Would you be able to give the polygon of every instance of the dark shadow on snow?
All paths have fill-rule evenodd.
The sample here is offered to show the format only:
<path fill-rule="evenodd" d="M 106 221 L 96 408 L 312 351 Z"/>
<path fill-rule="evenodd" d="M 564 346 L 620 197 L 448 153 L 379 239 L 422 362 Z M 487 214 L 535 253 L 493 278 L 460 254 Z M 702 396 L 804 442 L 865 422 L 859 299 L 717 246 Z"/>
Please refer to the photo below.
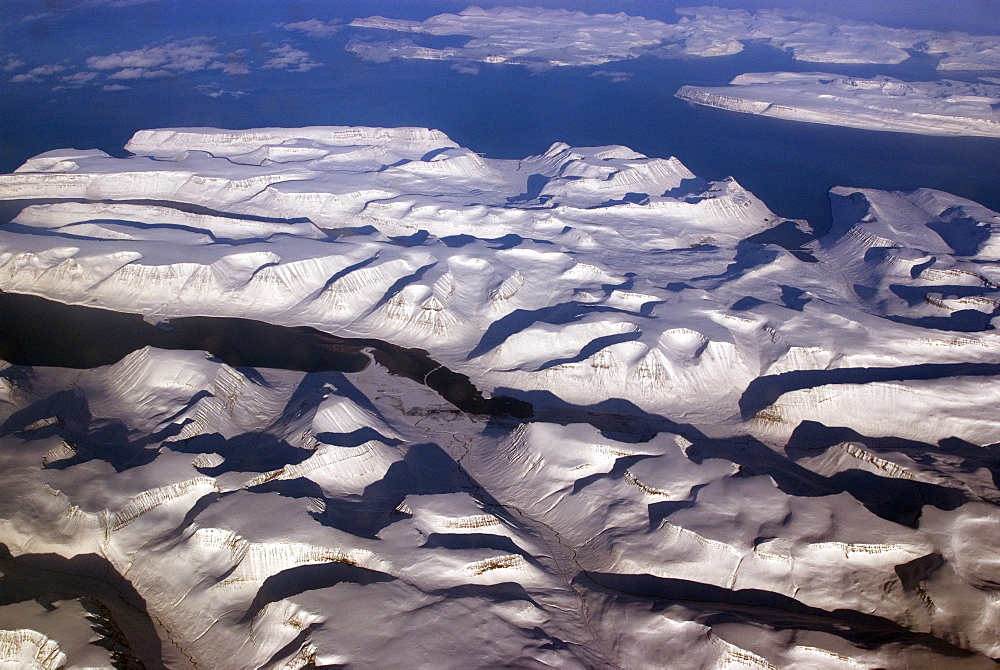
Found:
<path fill-rule="evenodd" d="M 677 604 L 701 613 L 700 622 L 710 625 L 732 622 L 763 626 L 776 630 L 800 630 L 817 631 L 838 636 L 857 646 L 870 649 L 891 643 L 925 647 L 945 656 L 967 658 L 977 655 L 930 634 L 912 631 L 888 619 L 854 610 L 839 609 L 831 611 L 809 606 L 793 598 L 769 591 L 754 589 L 733 590 L 688 580 L 663 578 L 645 574 L 621 574 L 585 572 L 577 576 L 575 582 L 602 591 L 655 602 L 660 606 Z"/>
<path fill-rule="evenodd" d="M 308 327 L 284 327 L 246 319 L 219 317 L 189 317 L 174 319 L 160 327 L 152 326 L 137 315 L 74 305 L 66 305 L 34 296 L 0 292 L 0 357 L 16 365 L 90 368 L 113 364 L 130 353 L 147 346 L 163 349 L 206 351 L 232 367 L 272 368 L 310 372 L 332 371 L 357 372 L 366 368 L 372 358 L 390 372 L 424 384 L 467 413 L 483 415 L 506 414 L 522 417 L 530 417 L 531 407 L 512 399 L 500 397 L 484 398 L 468 377 L 444 368 L 421 349 L 400 347 L 379 340 L 336 337 Z"/>
<path fill-rule="evenodd" d="M 49 609 L 55 609 L 58 600 L 85 599 L 102 612 L 105 621 L 99 623 L 107 633 L 119 634 L 122 639 L 105 639 L 104 647 L 120 656 L 121 667 L 154 669 L 163 668 L 161 644 L 153 622 L 149 616 L 144 599 L 112 566 L 106 559 L 95 554 L 82 554 L 69 558 L 53 554 L 21 554 L 15 558 L 4 544 L 0 544 L 0 606 L 34 600 Z M 102 631 L 95 625 L 95 633 Z"/>
<path fill-rule="evenodd" d="M 747 420 L 776 401 L 782 395 L 792 391 L 832 384 L 864 384 L 876 382 L 931 380 L 965 376 L 991 376 L 1000 375 L 1000 363 L 944 363 L 940 364 L 921 364 L 892 367 L 869 367 L 841 368 L 825 370 L 799 370 L 756 378 L 747 387 L 740 399 L 739 404 L 743 419 Z"/>

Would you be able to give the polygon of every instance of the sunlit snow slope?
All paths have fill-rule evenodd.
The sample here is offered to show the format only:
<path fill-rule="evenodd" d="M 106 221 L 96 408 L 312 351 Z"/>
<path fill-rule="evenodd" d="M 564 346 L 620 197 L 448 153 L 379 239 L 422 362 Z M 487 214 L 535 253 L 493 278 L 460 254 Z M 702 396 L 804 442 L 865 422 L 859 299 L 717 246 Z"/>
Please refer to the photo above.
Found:
<path fill-rule="evenodd" d="M 648 158 L 623 147 L 574 148 L 563 144 L 519 161 L 486 159 L 427 129 L 307 128 L 240 131 L 169 129 L 137 133 L 124 160 L 95 151 L 59 150 L 38 156 L 0 180 L 0 196 L 17 215 L 0 229 L 0 290 L 143 316 L 153 324 L 196 315 L 238 317 L 416 348 L 487 393 L 531 402 L 531 419 L 466 414 L 425 386 L 376 365 L 352 374 L 233 367 L 198 351 L 137 350 L 112 366 L 78 370 L 10 365 L 0 373 L 0 661 L 46 667 L 141 661 L 148 667 L 258 667 L 989 668 L 1000 654 L 998 461 L 1000 344 L 991 323 L 1000 311 L 998 214 L 937 190 L 898 193 L 842 188 L 831 192 L 834 228 L 818 240 L 806 222 L 782 220 L 734 181 L 705 182 L 674 159 Z M 87 647 L 97 637 L 107 658 Z"/>
<path fill-rule="evenodd" d="M 835 193 L 835 231 L 815 244 L 799 222 L 781 221 L 734 180 L 706 183 L 674 159 L 648 158 L 623 147 L 574 148 L 558 143 L 544 154 L 515 161 L 484 158 L 427 129 L 307 128 L 231 132 L 205 129 L 143 131 L 127 145 L 136 156 L 120 160 L 95 151 L 54 151 L 32 159 L 13 174 L 0 176 L 0 198 L 32 201 L 0 233 L 0 289 L 144 315 L 151 322 L 192 315 L 245 317 L 287 326 L 309 325 L 332 334 L 375 338 L 428 351 L 438 362 L 467 375 L 486 393 L 502 388 L 527 398 L 587 406 L 614 398 L 664 416 L 780 434 L 825 411 L 817 399 L 832 394 L 853 428 L 876 422 L 881 432 L 925 440 L 956 436 L 984 445 L 998 440 L 994 385 L 988 374 L 964 375 L 960 363 L 1000 364 L 1000 339 L 993 332 L 999 243 L 992 238 L 997 213 L 946 193 Z M 896 394 L 924 399 L 905 411 L 872 400 Z M 794 421 L 779 421 L 775 403 L 797 413 Z"/>

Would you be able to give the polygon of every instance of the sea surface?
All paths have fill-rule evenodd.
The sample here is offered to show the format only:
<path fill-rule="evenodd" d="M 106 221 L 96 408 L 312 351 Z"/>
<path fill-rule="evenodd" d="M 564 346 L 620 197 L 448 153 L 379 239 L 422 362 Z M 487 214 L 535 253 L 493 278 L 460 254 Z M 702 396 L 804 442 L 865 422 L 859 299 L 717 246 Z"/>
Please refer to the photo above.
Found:
<path fill-rule="evenodd" d="M 898 66 L 841 66 L 795 62 L 785 53 L 757 44 L 732 57 L 667 59 L 646 57 L 594 67 L 563 67 L 533 72 L 519 66 L 477 64 L 478 74 L 462 74 L 445 62 L 396 60 L 385 63 L 364 62 L 343 49 L 350 39 L 395 39 L 399 34 L 345 27 L 331 39 L 293 39 L 324 65 L 303 73 L 255 68 L 249 75 L 227 76 L 216 71 L 189 73 L 170 78 L 128 81 L 129 90 L 105 91 L 95 86 L 54 91 L 48 86 L 0 83 L 0 171 L 10 172 L 30 156 L 59 147 L 96 148 L 121 156 L 123 144 L 138 129 L 178 126 L 247 127 L 324 125 L 423 126 L 440 129 L 462 145 L 493 158 L 519 158 L 539 153 L 558 140 L 580 146 L 623 144 L 650 156 L 676 156 L 701 177 L 714 180 L 731 176 L 766 202 L 779 216 L 809 220 L 818 231 L 829 226 L 828 189 L 838 185 L 896 190 L 928 187 L 951 192 L 1000 211 L 1000 139 L 936 137 L 867 131 L 766 118 L 691 105 L 673 96 L 681 84 L 722 85 L 744 71 L 821 70 L 860 76 L 884 74 L 906 79 L 934 79 L 933 61 L 917 57 Z M 107 53 L 122 45 L 94 46 L 86 25 L 63 29 L 61 46 L 51 44 L 52 34 L 25 37 L 79 62 L 88 53 Z M 289 33 L 267 24 L 271 33 L 241 32 L 218 42 L 220 51 L 234 47 L 259 50 L 276 39 L 289 39 Z M 123 48 L 136 48 L 152 39 L 166 40 L 177 36 L 153 16 L 146 35 L 126 38 Z M 949 73 L 948 77 L 972 80 L 984 73 Z M 222 21 L 225 16 L 205 15 L 199 21 Z M 132 22 L 142 21 L 141 9 L 135 7 Z M 423 15 L 447 7 L 422 7 Z"/>

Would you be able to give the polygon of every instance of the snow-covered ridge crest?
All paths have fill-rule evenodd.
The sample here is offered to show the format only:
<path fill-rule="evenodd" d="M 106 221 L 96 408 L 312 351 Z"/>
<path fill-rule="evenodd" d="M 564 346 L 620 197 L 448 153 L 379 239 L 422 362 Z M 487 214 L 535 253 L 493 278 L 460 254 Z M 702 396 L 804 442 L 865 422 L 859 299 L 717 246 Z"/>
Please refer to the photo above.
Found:
<path fill-rule="evenodd" d="M 869 380 L 917 387 L 934 403 L 933 382 L 949 375 L 922 366 L 980 364 L 1000 363 L 1000 342 L 990 326 L 1000 304 L 1000 276 L 987 261 L 1000 257 L 996 213 L 968 200 L 929 190 L 906 195 L 846 189 L 834 191 L 835 225 L 831 235 L 802 249 L 805 223 L 783 220 L 732 179 L 707 183 L 674 158 L 647 157 L 624 147 L 574 147 L 558 142 L 543 154 L 513 161 L 484 158 L 429 129 L 332 128 L 238 130 L 194 129 L 143 130 L 130 145 L 139 155 L 122 159 L 91 151 L 54 151 L 30 160 L 23 170 L 0 177 L 0 199 L 50 201 L 28 206 L 0 231 L 0 290 L 141 314 L 151 322 L 196 315 L 239 317 L 422 348 L 445 367 L 468 376 L 477 387 L 583 406 L 619 398 L 647 412 L 754 431 L 780 442 L 803 420 L 820 419 L 826 402 L 803 401 L 798 395 L 822 387 L 836 391 L 863 423 L 869 394 L 896 399 Z M 932 442 L 952 435 L 984 444 L 1000 441 L 996 419 L 983 414 L 989 393 L 944 422 L 913 422 L 891 412 L 882 430 Z M 964 389 L 992 383 L 990 375 L 963 376 Z"/>

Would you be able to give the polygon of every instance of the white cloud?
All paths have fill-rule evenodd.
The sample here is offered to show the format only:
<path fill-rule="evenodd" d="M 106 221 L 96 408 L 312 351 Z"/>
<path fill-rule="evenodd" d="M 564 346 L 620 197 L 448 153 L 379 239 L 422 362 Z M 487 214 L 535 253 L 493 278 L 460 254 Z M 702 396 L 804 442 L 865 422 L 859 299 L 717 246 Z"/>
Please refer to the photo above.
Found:
<path fill-rule="evenodd" d="M 155 70 L 137 67 L 135 68 L 125 68 L 111 75 L 108 79 L 123 80 L 147 79 L 173 76 L 172 72 L 165 70 Z"/>
<path fill-rule="evenodd" d="M 48 2 L 44 3 L 52 10 L 45 12 L 21 16 L 22 21 L 28 22 L 49 19 L 61 18 L 74 11 L 90 9 L 104 6 L 117 8 L 154 2 L 159 0 L 77 0 L 73 2 Z"/>
<path fill-rule="evenodd" d="M 469 74 L 474 75 L 479 74 L 480 71 L 478 66 L 468 63 L 454 63 L 451 67 L 451 69 L 463 74 Z"/>
<path fill-rule="evenodd" d="M 212 69 L 218 69 L 228 75 L 244 75 L 249 74 L 250 70 L 249 66 L 243 62 L 228 62 L 226 63 L 218 63 L 211 65 Z"/>
<path fill-rule="evenodd" d="M 250 68 L 245 59 L 246 49 L 240 49 L 226 54 L 226 60 L 213 62 L 209 67 L 211 69 L 217 69 L 228 75 L 245 75 L 250 73 Z"/>
<path fill-rule="evenodd" d="M 86 8 L 102 6 L 108 6 L 117 8 L 136 5 L 145 4 L 158 1 L 159 0 L 82 0 L 79 4 L 79 8 Z"/>
<path fill-rule="evenodd" d="M 66 70 L 66 66 L 59 64 L 49 64 L 47 65 L 43 65 L 29 70 L 28 74 L 44 76 L 49 76 Z"/>
<path fill-rule="evenodd" d="M 218 98 L 225 95 L 234 98 L 238 98 L 244 95 L 244 91 L 224 89 L 217 84 L 210 84 L 200 85 L 195 87 L 196 90 L 211 98 Z"/>
<path fill-rule="evenodd" d="M 79 86 L 91 81 L 98 76 L 98 72 L 88 71 L 81 71 L 67 76 L 63 76 L 61 80 L 72 86 Z"/>
<path fill-rule="evenodd" d="M 269 49 L 270 53 L 274 55 L 274 57 L 265 62 L 263 67 L 269 69 L 282 69 L 294 72 L 305 72 L 322 65 L 322 63 L 312 60 L 308 52 L 295 48 L 287 44 Z"/>
<path fill-rule="evenodd" d="M 588 76 L 595 77 L 602 77 L 607 78 L 614 83 L 620 83 L 631 80 L 633 77 L 633 73 L 619 71 L 605 70 L 596 70 Z"/>
<path fill-rule="evenodd" d="M 115 91 L 130 90 L 130 87 L 124 85 L 118 84 L 111 84 L 103 86 L 102 91 Z"/>
<path fill-rule="evenodd" d="M 10 79 L 10 82 L 16 83 L 31 82 L 35 82 L 39 81 L 44 77 L 50 76 L 66 70 L 66 67 L 60 64 L 47 64 L 32 69 L 25 73 L 16 75 Z"/>
<path fill-rule="evenodd" d="M 5 54 L 0 56 L 0 66 L 6 73 L 17 69 L 25 65 L 24 61 L 16 57 L 16 54 Z"/>
<path fill-rule="evenodd" d="M 93 70 L 107 70 L 118 69 L 123 72 L 136 70 L 151 71 L 193 72 L 207 69 L 213 66 L 220 55 L 211 44 L 203 38 L 195 38 L 154 46 L 149 46 L 134 50 L 122 51 L 103 56 L 93 56 L 87 59 L 86 65 Z M 116 74 L 111 78 L 136 78 L 149 75 L 131 73 L 126 75 Z"/>
<path fill-rule="evenodd" d="M 286 30 L 300 31 L 309 37 L 316 38 L 324 38 L 329 37 L 339 31 L 343 27 L 338 19 L 326 22 L 314 18 L 307 20 L 289 23 L 279 23 L 275 25 Z"/>

